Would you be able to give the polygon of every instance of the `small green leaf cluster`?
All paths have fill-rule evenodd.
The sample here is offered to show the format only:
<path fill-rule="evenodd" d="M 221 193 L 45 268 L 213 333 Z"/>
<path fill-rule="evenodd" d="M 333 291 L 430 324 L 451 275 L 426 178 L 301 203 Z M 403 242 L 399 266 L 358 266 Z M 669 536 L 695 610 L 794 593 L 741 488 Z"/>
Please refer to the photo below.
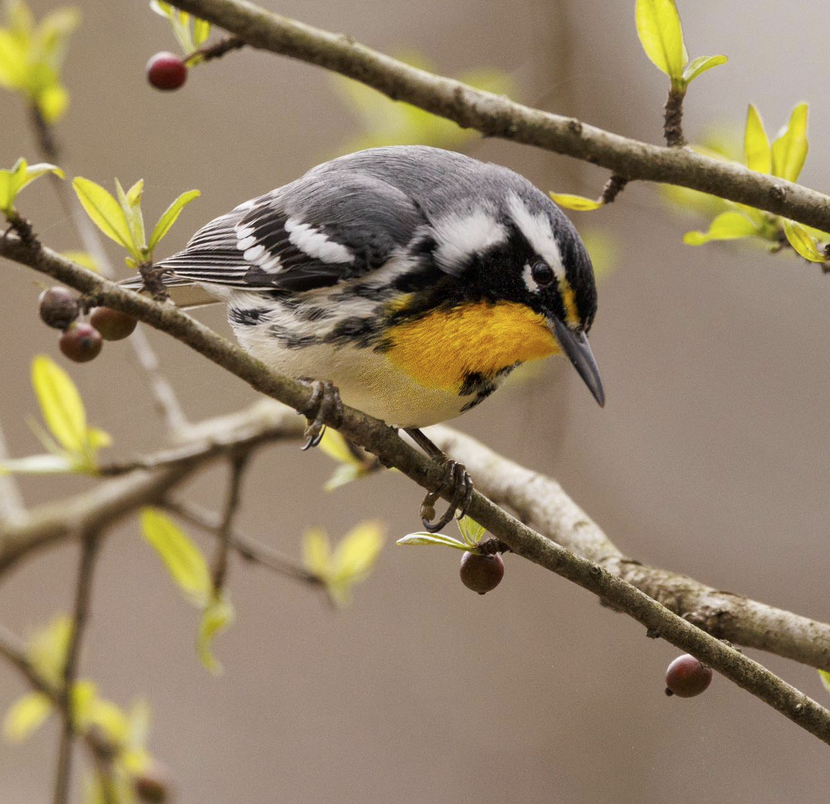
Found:
<path fill-rule="evenodd" d="M 48 124 L 57 122 L 68 108 L 69 96 L 61 81 L 61 70 L 70 35 L 79 24 L 80 16 L 76 9 L 70 7 L 53 10 L 37 24 L 31 11 L 23 0 L 9 0 L 6 4 L 6 26 L 0 28 L 0 86 L 19 94 L 36 109 L 43 121 Z"/>
<path fill-rule="evenodd" d="M 376 465 L 362 457 L 352 449 L 344 437 L 337 431 L 331 428 L 327 428 L 318 446 L 320 450 L 340 464 L 324 485 L 324 491 L 332 491 L 355 480 L 361 479 L 373 473 Z"/>
<path fill-rule="evenodd" d="M 698 246 L 709 242 L 753 238 L 772 243 L 775 251 L 787 242 L 801 257 L 813 262 L 825 263 L 828 259 L 825 249 L 830 240 L 830 234 L 749 206 L 712 198 L 711 203 L 714 210 L 722 209 L 712 221 L 708 230 L 687 232 L 683 239 L 689 245 Z M 808 104 L 802 103 L 794 107 L 788 122 L 778 133 L 775 139 L 770 141 L 759 113 L 754 105 L 749 104 L 743 141 L 743 162 L 749 169 L 791 182 L 797 181 L 805 164 L 809 146 L 807 134 L 808 120 Z"/>
<path fill-rule="evenodd" d="M 382 524 L 374 521 L 366 521 L 359 524 L 346 533 L 334 548 L 327 534 L 321 528 L 310 528 L 305 532 L 303 542 L 303 561 L 305 569 L 323 585 L 334 603 L 340 606 L 350 603 L 353 586 L 367 578 L 375 564 L 384 541 Z"/>
<path fill-rule="evenodd" d="M 161 16 L 167 19 L 171 26 L 175 37 L 185 55 L 190 55 L 204 44 L 210 36 L 211 26 L 208 22 L 176 8 L 169 3 L 158 0 L 152 0 L 150 4 L 151 9 Z M 188 60 L 191 65 L 195 64 L 198 59 Z"/>
<path fill-rule="evenodd" d="M 690 83 L 706 71 L 727 62 L 727 57 L 722 55 L 698 57 L 690 61 L 686 47 L 680 18 L 674 0 L 637 0 L 635 14 L 636 27 L 640 41 L 647 56 L 656 66 L 670 78 L 672 90 L 682 96 Z"/>
<path fill-rule="evenodd" d="M 43 175 L 51 173 L 63 179 L 65 174 L 59 167 L 46 163 L 38 163 L 30 166 L 25 159 L 21 157 L 15 163 L 11 169 L 0 169 L 0 211 L 8 218 L 14 217 L 17 213 L 15 206 L 16 197 L 22 189 Z"/>
<path fill-rule="evenodd" d="M 333 75 L 332 80 L 335 87 L 346 99 L 350 111 L 356 114 L 365 133 L 349 141 L 343 150 L 348 152 L 390 145 L 427 145 L 453 150 L 459 149 L 478 136 L 474 130 L 462 128 L 455 123 L 404 102 L 396 102 L 361 83 Z M 514 82 L 506 72 L 493 69 L 479 69 L 466 72 L 459 76 L 459 80 L 484 91 L 499 95 L 513 95 L 515 89 Z M 432 72 L 433 66 L 419 54 L 409 52 L 397 55 L 400 60 L 416 68 Z"/>
<path fill-rule="evenodd" d="M 204 666 L 213 674 L 221 673 L 222 667 L 212 654 L 212 644 L 215 637 L 230 626 L 234 619 L 234 610 L 226 592 L 215 589 L 206 559 L 197 545 L 176 523 L 162 512 L 153 508 L 144 508 L 141 513 L 142 532 L 146 541 L 157 553 L 175 584 L 190 603 L 201 610 L 202 614 L 196 644 L 197 653 Z"/>
<path fill-rule="evenodd" d="M 127 266 L 134 269 L 143 264 L 151 264 L 154 249 L 174 224 L 184 207 L 200 195 L 198 190 L 187 191 L 174 200 L 157 222 L 148 240 L 146 236 L 141 204 L 144 183 L 141 179 L 125 192 L 116 177 L 115 181 L 117 198 L 95 182 L 82 177 L 76 177 L 73 181 L 73 187 L 83 207 L 91 219 L 104 234 L 128 251 Z"/>
<path fill-rule="evenodd" d="M 101 696 L 95 683 L 89 680 L 80 679 L 74 682 L 68 695 L 75 729 L 82 734 L 94 732 L 103 737 L 114 750 L 111 767 L 120 796 L 119 801 L 132 801 L 133 780 L 150 768 L 154 761 L 147 749 L 150 721 L 149 705 L 139 700 L 126 710 Z M 69 645 L 74 626 L 72 618 L 67 615 L 59 615 L 47 626 L 36 631 L 26 643 L 26 658 L 39 679 L 52 691 L 52 695 L 39 691 L 27 693 L 13 703 L 6 712 L 3 723 L 4 738 L 11 743 L 21 743 L 33 735 L 55 710 L 54 699 L 61 690 Z M 87 785 L 90 789 L 96 785 L 97 778 L 92 776 Z"/>
<path fill-rule="evenodd" d="M 32 383 L 40 406 L 45 428 L 33 420 L 29 422 L 35 434 L 49 453 L 0 462 L 0 473 L 45 474 L 66 473 L 97 474 L 97 454 L 100 449 L 111 445 L 111 438 L 106 432 L 88 425 L 85 408 L 79 392 L 69 375 L 47 356 L 39 355 L 32 361 Z"/>
<path fill-rule="evenodd" d="M 466 515 L 457 520 L 457 524 L 462 540 L 439 533 L 419 532 L 409 534 L 397 541 L 397 545 L 432 545 L 443 546 L 466 552 L 477 552 L 486 532 L 485 528 Z"/>

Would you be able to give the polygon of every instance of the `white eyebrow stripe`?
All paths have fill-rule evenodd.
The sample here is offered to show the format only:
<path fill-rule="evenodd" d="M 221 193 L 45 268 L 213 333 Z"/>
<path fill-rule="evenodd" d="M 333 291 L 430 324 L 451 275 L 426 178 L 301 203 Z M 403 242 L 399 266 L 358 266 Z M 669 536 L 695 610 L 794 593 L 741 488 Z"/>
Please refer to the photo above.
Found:
<path fill-rule="evenodd" d="M 484 208 L 465 213 L 451 213 L 433 222 L 432 226 L 438 246 L 435 252 L 435 258 L 440 267 L 448 272 L 459 271 L 469 256 L 481 253 L 490 248 L 506 241 L 508 234 L 506 228 L 501 224 Z"/>
<path fill-rule="evenodd" d="M 557 276 L 564 272 L 560 250 L 551 230 L 550 221 L 548 217 L 542 213 L 532 214 L 522 199 L 516 193 L 511 193 L 508 199 L 508 211 L 518 227 L 531 246 L 547 263 L 554 271 Z"/>

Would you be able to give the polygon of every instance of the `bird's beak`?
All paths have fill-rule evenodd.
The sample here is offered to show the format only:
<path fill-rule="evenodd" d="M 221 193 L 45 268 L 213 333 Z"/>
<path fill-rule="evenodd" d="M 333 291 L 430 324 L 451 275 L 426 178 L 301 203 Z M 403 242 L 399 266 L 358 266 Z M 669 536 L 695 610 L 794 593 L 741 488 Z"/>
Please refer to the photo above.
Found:
<path fill-rule="evenodd" d="M 557 318 L 551 318 L 552 328 L 556 338 L 564 352 L 570 360 L 600 406 L 604 406 L 605 397 L 598 367 L 587 338 L 584 332 L 573 330 Z"/>

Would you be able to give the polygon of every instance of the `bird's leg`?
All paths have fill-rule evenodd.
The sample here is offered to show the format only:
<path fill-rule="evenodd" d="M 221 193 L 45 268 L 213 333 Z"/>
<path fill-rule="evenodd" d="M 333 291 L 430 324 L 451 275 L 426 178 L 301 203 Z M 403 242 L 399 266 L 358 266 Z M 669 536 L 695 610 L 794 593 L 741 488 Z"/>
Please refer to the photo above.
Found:
<path fill-rule="evenodd" d="M 420 513 L 425 530 L 436 532 L 447 526 L 456 514 L 460 517 L 464 515 L 469 506 L 473 490 L 473 481 L 464 466 L 449 458 L 427 437 L 418 428 L 405 428 L 405 432 L 417 443 L 427 455 L 443 465 L 445 474 L 438 488 L 427 493 L 420 507 Z M 448 493 L 450 497 L 448 508 L 439 520 L 433 521 L 435 514 L 434 504 L 443 493 Z"/>
<path fill-rule="evenodd" d="M 337 421 L 342 417 L 343 407 L 338 390 L 329 380 L 316 380 L 312 381 L 303 381 L 311 385 L 312 393 L 306 407 L 300 412 L 308 418 L 308 425 L 305 432 L 306 440 L 301 449 L 305 451 L 318 445 L 322 439 L 325 432 L 325 419 L 333 417 Z"/>

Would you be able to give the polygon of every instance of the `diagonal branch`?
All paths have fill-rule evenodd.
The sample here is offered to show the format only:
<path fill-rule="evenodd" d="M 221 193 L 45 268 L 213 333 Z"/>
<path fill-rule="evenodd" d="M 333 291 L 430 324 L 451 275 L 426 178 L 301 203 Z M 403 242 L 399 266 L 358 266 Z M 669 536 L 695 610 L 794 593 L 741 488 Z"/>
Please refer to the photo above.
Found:
<path fill-rule="evenodd" d="M 231 32 L 251 46 L 311 63 L 361 82 L 398 101 L 404 101 L 489 136 L 532 145 L 605 167 L 621 178 L 675 184 L 761 209 L 830 232 L 830 197 L 799 185 L 752 171 L 740 165 L 713 159 L 686 148 L 656 146 L 617 135 L 573 119 L 545 112 L 475 88 L 458 81 L 417 69 L 361 44 L 347 35 L 333 33 L 275 14 L 244 0 L 176 0 L 175 5 Z"/>
<path fill-rule="evenodd" d="M 657 636 L 692 654 L 824 742 L 830 745 L 830 712 L 756 662 L 677 615 L 658 602 L 599 565 L 542 536 L 474 490 L 468 510 L 469 515 L 518 554 L 590 591 L 610 606 L 634 618 L 646 628 L 649 635 Z M 17 235 L 10 234 L 0 241 L 0 254 L 54 277 L 94 297 L 96 302 L 129 314 L 173 336 L 261 392 L 300 411 L 306 409 L 312 392 L 300 383 L 270 371 L 267 366 L 174 307 L 149 300 L 78 266 L 39 244 L 22 242 Z M 378 456 L 385 465 L 394 467 L 429 491 L 441 487 L 445 469 L 402 441 L 392 427 L 346 405 L 342 411 L 324 411 L 323 422 Z"/>

